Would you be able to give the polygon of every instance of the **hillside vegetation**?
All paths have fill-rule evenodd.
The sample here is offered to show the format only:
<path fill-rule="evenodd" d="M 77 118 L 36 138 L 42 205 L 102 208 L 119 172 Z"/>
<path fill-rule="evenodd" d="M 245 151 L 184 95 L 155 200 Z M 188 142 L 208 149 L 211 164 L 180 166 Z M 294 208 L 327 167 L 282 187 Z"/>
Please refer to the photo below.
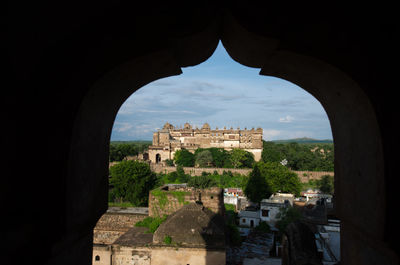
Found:
<path fill-rule="evenodd" d="M 272 142 L 279 144 L 293 143 L 304 144 L 333 144 L 333 140 L 327 139 L 321 140 L 310 138 L 304 137 L 302 138 L 298 138 L 283 140 L 273 140 Z"/>
<path fill-rule="evenodd" d="M 117 161 L 121 161 L 127 156 L 133 156 L 137 155 L 147 149 L 150 144 L 151 146 L 152 142 L 150 141 L 111 141 L 110 144 L 109 162 Z"/>
<path fill-rule="evenodd" d="M 334 148 L 333 144 L 313 143 L 315 144 L 300 144 L 296 142 L 284 143 L 280 143 L 263 141 L 262 161 L 267 162 L 276 162 L 283 163 L 292 170 L 301 171 L 334 171 Z"/>

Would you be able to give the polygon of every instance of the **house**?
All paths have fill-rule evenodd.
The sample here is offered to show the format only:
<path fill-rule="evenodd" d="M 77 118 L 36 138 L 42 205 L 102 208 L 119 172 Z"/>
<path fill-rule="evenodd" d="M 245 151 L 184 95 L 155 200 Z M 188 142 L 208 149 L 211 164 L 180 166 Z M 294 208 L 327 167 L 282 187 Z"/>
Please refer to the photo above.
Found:
<path fill-rule="evenodd" d="M 260 203 L 260 207 L 258 208 L 251 206 L 245 208 L 245 210 L 241 210 L 238 215 L 239 219 L 239 225 L 250 228 L 258 226 L 260 222 L 264 221 L 268 223 L 272 228 L 275 224 L 279 217 L 280 209 L 284 207 L 288 207 L 293 205 L 294 198 L 294 194 L 282 193 L 276 193 L 271 195 L 269 199 L 263 199 Z"/>
<path fill-rule="evenodd" d="M 242 189 L 238 188 L 225 188 L 224 191 L 224 196 L 235 196 L 233 197 L 243 196 L 243 192 Z"/>
<path fill-rule="evenodd" d="M 314 198 L 321 199 L 319 198 L 324 198 L 328 200 L 329 203 L 333 195 L 328 194 L 324 194 L 318 189 L 308 189 L 307 191 L 303 192 L 301 192 L 301 195 L 306 198 L 307 203 L 310 199 Z"/>
<path fill-rule="evenodd" d="M 241 203 L 241 201 L 246 198 L 244 196 L 243 198 L 243 193 L 242 189 L 238 188 L 225 188 L 224 191 L 224 204 L 231 204 L 235 205 L 237 211 L 241 209 L 240 205 L 244 203 Z M 246 207 L 247 206 L 246 202 L 244 207 Z"/>
<path fill-rule="evenodd" d="M 93 265 L 106 265 L 125 264 L 148 265 L 177 264 L 196 264 L 200 265 L 213 264 L 226 264 L 224 220 L 222 216 L 205 207 L 200 203 L 190 203 L 184 205 L 178 210 L 170 215 L 158 228 L 155 232 L 154 235 L 146 232 L 147 228 L 141 227 L 133 227 L 121 236 L 111 244 L 95 244 L 93 247 Z"/>
<path fill-rule="evenodd" d="M 238 215 L 239 221 L 239 226 L 243 226 L 252 228 L 258 226 L 260 222 L 260 214 L 259 210 L 252 207 L 247 207 L 246 210 L 244 210 L 240 211 Z"/>
<path fill-rule="evenodd" d="M 281 208 L 285 208 L 291 206 L 293 206 L 294 195 L 293 194 L 285 193 L 277 193 L 272 195 L 271 195 L 269 199 L 263 199 L 260 204 L 260 220 L 263 221 L 267 222 L 271 227 L 275 226 L 275 224 L 279 218 L 280 217 L 279 213 Z"/>

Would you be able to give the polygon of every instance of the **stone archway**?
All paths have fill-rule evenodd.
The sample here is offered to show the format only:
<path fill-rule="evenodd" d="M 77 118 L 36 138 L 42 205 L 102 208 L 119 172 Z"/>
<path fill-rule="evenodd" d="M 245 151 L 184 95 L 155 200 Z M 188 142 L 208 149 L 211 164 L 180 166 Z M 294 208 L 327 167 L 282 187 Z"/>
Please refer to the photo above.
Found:
<path fill-rule="evenodd" d="M 119 62 L 114 55 L 115 47 L 108 47 L 108 36 L 104 37 L 104 50 L 99 50 L 111 57 L 104 59 L 100 73 L 81 70 L 83 75 L 92 74 L 93 80 L 97 80 L 92 87 L 76 94 L 76 100 L 68 117 L 71 124 L 65 142 L 69 152 L 62 153 L 60 160 L 64 159 L 60 167 L 67 172 L 63 185 L 65 205 L 59 218 L 63 220 L 62 237 L 46 250 L 53 253 L 54 263 L 58 261 L 68 264 L 84 264 L 89 261 L 92 241 L 92 229 L 98 219 L 107 210 L 108 166 L 108 151 L 110 135 L 115 116 L 122 103 L 136 90 L 152 81 L 181 73 L 180 67 L 196 65 L 206 60 L 212 53 L 220 39 L 232 58 L 244 65 L 261 69 L 261 75 L 271 75 L 283 78 L 299 85 L 315 96 L 324 107 L 330 119 L 335 143 L 336 196 L 338 200 L 338 208 L 343 227 L 342 248 L 342 258 L 345 264 L 369 264 L 378 263 L 395 264 L 396 256 L 385 241 L 388 233 L 385 229 L 389 209 L 386 208 L 387 189 L 385 182 L 384 162 L 382 140 L 376 115 L 376 105 L 371 105 L 372 96 L 367 94 L 354 80 L 353 76 L 330 64 L 330 61 L 318 58 L 331 51 L 324 50 L 309 54 L 303 54 L 304 46 L 297 49 L 296 34 L 292 37 L 290 31 L 280 39 L 267 31 L 256 34 L 258 28 L 254 27 L 252 31 L 243 27 L 238 19 L 224 10 L 216 15 L 208 15 L 189 33 L 177 34 L 172 30 L 164 35 L 171 35 L 164 45 L 155 45 L 150 47 L 134 46 L 118 50 L 123 55 Z M 73 87 L 75 83 L 93 84 L 83 77 L 75 76 L 69 80 Z M 80 69 L 93 69 L 97 64 L 88 60 L 79 65 Z"/>

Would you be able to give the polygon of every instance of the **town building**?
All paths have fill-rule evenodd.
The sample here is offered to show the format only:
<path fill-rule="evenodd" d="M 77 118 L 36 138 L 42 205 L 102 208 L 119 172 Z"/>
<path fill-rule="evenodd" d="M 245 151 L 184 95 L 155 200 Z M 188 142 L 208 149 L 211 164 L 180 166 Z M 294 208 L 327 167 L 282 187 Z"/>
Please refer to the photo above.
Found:
<path fill-rule="evenodd" d="M 248 207 L 246 210 L 244 210 L 240 211 L 238 215 L 239 221 L 239 225 L 252 228 L 258 226 L 260 222 L 260 211 L 257 209 Z"/>
<path fill-rule="evenodd" d="M 238 210 L 238 204 L 240 204 L 241 197 L 242 198 L 244 198 L 242 189 L 238 188 L 225 188 L 224 191 L 224 204 L 230 204 L 234 205 L 236 210 Z"/>
<path fill-rule="evenodd" d="M 280 211 L 280 209 L 288 207 L 293 206 L 294 196 L 293 194 L 283 193 L 276 193 L 271 195 L 269 199 L 263 199 L 260 203 L 260 207 L 249 206 L 244 209 L 239 211 L 238 215 L 239 221 L 239 226 L 244 227 L 252 228 L 258 226 L 261 221 L 266 222 L 273 228 L 278 220 Z M 247 229 L 241 229 L 241 232 L 247 233 Z"/>
<path fill-rule="evenodd" d="M 146 228 L 140 227 L 133 227 L 110 245 L 100 244 L 95 244 L 93 248 L 93 265 L 133 264 L 138 265 L 185 264 L 196 264 L 200 265 L 213 264 L 226 264 L 226 259 L 225 242 L 224 221 L 223 216 L 215 213 L 205 207 L 200 203 L 190 203 L 185 205 L 177 211 L 169 216 L 165 222 L 160 225 L 154 234 L 146 233 Z"/>
<path fill-rule="evenodd" d="M 294 195 L 293 194 L 281 193 L 277 193 L 272 195 L 269 199 L 263 199 L 260 203 L 260 210 L 259 212 L 260 216 L 260 220 L 263 221 L 267 222 L 273 228 L 278 220 L 278 219 L 280 211 L 281 208 L 285 208 L 288 207 L 293 206 Z"/>
<path fill-rule="evenodd" d="M 307 202 L 311 199 L 315 199 L 314 198 L 318 199 L 323 198 L 327 199 L 328 202 L 331 202 L 332 196 L 333 195 L 327 194 L 322 193 L 319 189 L 308 189 L 307 191 L 303 192 L 301 192 L 301 196 L 305 197 Z"/>
<path fill-rule="evenodd" d="M 243 131 L 239 128 L 235 129 L 232 128 L 228 129 L 225 127 L 222 129 L 211 129 L 208 123 L 206 123 L 200 128 L 193 128 L 188 122 L 181 128 L 175 127 L 171 124 L 167 122 L 162 128 L 153 134 L 153 141 L 148 150 L 148 158 L 153 163 L 159 163 L 168 159 L 173 159 L 174 155 L 177 150 L 186 149 L 193 153 L 198 148 L 212 148 L 210 147 L 222 148 L 225 150 L 231 150 L 235 148 L 239 148 L 251 152 L 254 156 L 255 161 L 260 161 L 263 145 L 262 140 L 263 130 L 260 128 L 247 130 L 246 127 Z"/>
<path fill-rule="evenodd" d="M 233 197 L 243 196 L 243 190 L 240 188 L 225 188 L 224 191 L 224 196 L 235 196 Z"/>

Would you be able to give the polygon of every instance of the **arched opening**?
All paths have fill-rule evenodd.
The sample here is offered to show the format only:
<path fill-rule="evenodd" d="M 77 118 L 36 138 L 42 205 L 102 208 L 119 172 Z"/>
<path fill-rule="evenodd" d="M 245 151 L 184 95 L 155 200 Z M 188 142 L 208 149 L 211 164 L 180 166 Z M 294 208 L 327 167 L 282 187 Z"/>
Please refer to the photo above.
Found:
<path fill-rule="evenodd" d="M 396 227 L 397 185 L 398 145 L 395 114 L 397 110 L 396 86 L 398 82 L 396 68 L 391 67 L 396 48 L 395 6 L 378 3 L 364 3 L 353 8 L 349 5 L 334 5 L 324 8 L 316 1 L 292 3 L 268 2 L 265 6 L 241 1 L 204 1 L 195 6 L 165 1 L 162 5 L 149 2 L 145 13 L 133 1 L 80 3 L 78 9 L 73 2 L 64 3 L 53 1 L 49 4 L 9 4 L 6 37 L 7 52 L 4 115 L 5 150 L 11 150 L 3 164 L 18 169 L 17 177 L 6 178 L 5 198 L 15 198 L 5 205 L 5 215 L 10 216 L 6 234 L 6 259 L 14 262 L 17 255 L 22 263 L 34 257 L 50 264 L 89 264 L 92 259 L 92 230 L 99 217 L 107 208 L 108 157 L 107 152 L 111 127 L 119 106 L 133 91 L 159 78 L 179 74 L 181 67 L 196 65 L 207 59 L 215 48 L 218 40 L 222 40 L 232 57 L 241 64 L 262 69 L 265 74 L 282 77 L 313 91 L 327 111 L 331 121 L 336 147 L 336 182 L 343 233 L 343 264 L 399 264 L 399 232 Z M 27 202 L 40 204 L 47 199 L 48 207 L 19 207 Z M 22 139 L 26 137 L 26 128 L 36 128 L 29 131 L 29 149 Z M 32 172 L 43 172 L 39 178 L 31 178 Z M 22 158 L 27 166 L 20 167 Z M 49 169 L 43 170 L 44 162 Z"/>
<path fill-rule="evenodd" d="M 255 40 L 249 37 L 250 33 L 246 32 L 227 16 L 221 40 L 231 57 L 240 63 L 261 69 L 260 74 L 276 76 L 290 81 L 302 87 L 317 98 L 325 108 L 331 123 L 335 146 L 335 190 L 339 215 L 342 221 L 342 259 L 350 264 L 357 264 L 361 257 L 354 256 L 353 251 L 356 250 L 363 255 L 377 259 L 387 251 L 383 245 L 385 206 L 383 171 L 383 158 L 381 138 L 374 111 L 367 96 L 351 78 L 337 68 L 317 59 L 291 52 L 275 50 L 276 41 L 259 37 Z M 74 187 L 74 192 L 69 193 L 70 199 L 69 216 L 73 216 L 70 227 L 74 232 L 89 219 L 92 226 L 95 221 L 106 209 L 107 171 L 107 151 L 112 125 L 118 109 L 130 94 L 142 86 L 159 78 L 179 74 L 179 66 L 186 66 L 181 60 L 189 59 L 191 66 L 208 58 L 216 46 L 218 39 L 215 35 L 208 33 L 207 38 L 213 41 L 203 51 L 201 59 L 184 54 L 177 63 L 176 56 L 167 51 L 150 53 L 118 67 L 96 83 L 92 90 L 86 97 L 80 109 L 75 125 L 73 140 L 74 144 L 71 149 L 70 169 L 68 183 L 70 187 Z M 97 190 L 103 190 L 101 196 L 87 196 L 86 190 L 91 189 L 87 183 L 94 184 Z M 358 183 L 369 183 L 359 189 Z M 92 209 L 92 216 L 88 216 L 87 209 Z M 93 150 L 99 154 L 93 157 Z M 93 136 L 90 140 L 83 136 Z M 253 45 L 253 50 L 246 49 Z M 374 215 L 369 215 L 373 209 Z M 87 161 L 83 165 L 81 161 Z"/>
<path fill-rule="evenodd" d="M 157 163 L 157 164 L 161 162 L 161 155 L 157 153 L 155 159 L 155 163 Z"/>

